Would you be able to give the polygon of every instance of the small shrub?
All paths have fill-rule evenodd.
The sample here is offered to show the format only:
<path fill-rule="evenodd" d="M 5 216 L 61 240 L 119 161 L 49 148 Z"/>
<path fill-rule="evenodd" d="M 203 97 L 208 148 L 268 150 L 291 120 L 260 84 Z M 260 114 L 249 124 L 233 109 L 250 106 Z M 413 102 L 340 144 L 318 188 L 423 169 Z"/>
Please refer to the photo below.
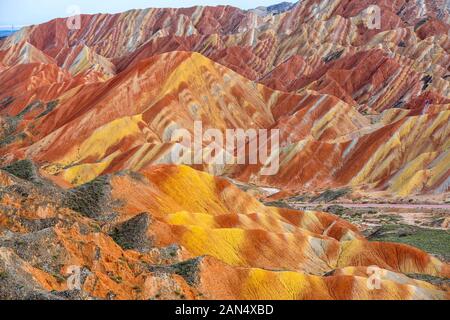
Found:
<path fill-rule="evenodd" d="M 14 98 L 10 96 L 8 97 L 3 98 L 5 99 L 0 100 L 0 110 L 2 110 L 6 108 L 13 102 L 14 102 Z"/>
<path fill-rule="evenodd" d="M 20 112 L 17 116 L 18 118 L 22 118 L 23 117 L 28 113 L 37 108 L 42 107 L 43 107 L 43 103 L 39 100 L 38 101 L 34 101 L 34 102 L 30 104 Z"/>
<path fill-rule="evenodd" d="M 25 159 L 27 160 L 23 160 L 15 162 L 8 166 L 1 168 L 5 171 L 21 179 L 29 181 L 35 181 L 37 178 L 37 170 L 34 164 L 31 160 Z"/>
<path fill-rule="evenodd" d="M 45 116 L 52 112 L 55 109 L 59 102 L 58 100 L 56 100 L 48 102 L 46 106 L 46 110 L 41 113 L 37 118 L 40 118 Z"/>
<path fill-rule="evenodd" d="M 109 176 L 102 176 L 88 183 L 71 190 L 66 194 L 64 204 L 69 208 L 91 218 L 96 218 L 102 215 L 109 208 L 111 188 L 109 184 Z"/>
<path fill-rule="evenodd" d="M 331 190 L 327 190 L 311 201 L 315 202 L 328 202 L 336 200 L 346 195 L 351 192 L 351 188 L 342 188 L 344 189 Z"/>

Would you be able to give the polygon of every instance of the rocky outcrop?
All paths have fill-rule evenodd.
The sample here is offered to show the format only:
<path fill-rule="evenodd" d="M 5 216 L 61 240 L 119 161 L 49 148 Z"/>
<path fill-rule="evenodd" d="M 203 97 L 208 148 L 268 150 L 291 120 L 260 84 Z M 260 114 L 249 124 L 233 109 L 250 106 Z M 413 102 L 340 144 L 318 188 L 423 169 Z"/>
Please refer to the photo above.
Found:
<path fill-rule="evenodd" d="M 399 1 L 304 0 L 297 3 L 245 11 L 228 6 L 133 10 L 117 14 L 82 15 L 80 30 L 69 30 L 66 19 L 58 19 L 39 25 L 27 27 L 0 41 L 0 298 L 12 299 L 449 299 L 448 288 L 435 278 L 449 279 L 450 265 L 410 245 L 368 241 L 355 225 L 334 215 L 316 211 L 298 211 L 265 206 L 229 182 L 248 188 L 273 190 L 273 199 L 304 194 L 297 199 L 314 199 L 325 202 L 352 192 L 392 200 L 415 198 L 448 200 L 450 172 L 450 69 L 449 14 L 443 0 Z M 263 175 L 264 164 L 199 164 L 188 167 L 170 157 L 181 146 L 172 133 L 183 128 L 193 135 L 199 120 L 204 130 L 216 129 L 223 135 L 227 129 L 279 129 L 279 172 L 270 176 Z M 374 264 L 381 275 L 380 290 L 370 290 L 371 268 Z M 381 10 L 380 25 L 375 28 L 367 21 L 376 4 Z M 185 154 L 189 158 L 212 155 L 211 148 Z"/>
<path fill-rule="evenodd" d="M 67 206 L 64 197 L 72 191 L 60 189 L 50 195 L 44 185 L 24 181 L 1 170 L 0 257 L 0 295 L 6 299 L 296 299 L 449 299 L 445 287 L 409 278 L 406 273 L 434 277 L 449 277 L 450 266 L 418 249 L 402 244 L 369 242 L 358 231 L 356 227 L 333 215 L 320 212 L 291 210 L 266 207 L 228 182 L 190 168 L 164 165 L 145 168 L 138 173 L 129 172 L 113 175 L 108 181 L 113 209 L 117 214 L 110 219 L 98 219 L 96 215 Z M 381 290 L 372 290 L 367 285 L 370 274 L 368 267 L 378 265 L 382 276 L 379 282 Z M 6 191 L 12 187 L 23 192 Z"/>

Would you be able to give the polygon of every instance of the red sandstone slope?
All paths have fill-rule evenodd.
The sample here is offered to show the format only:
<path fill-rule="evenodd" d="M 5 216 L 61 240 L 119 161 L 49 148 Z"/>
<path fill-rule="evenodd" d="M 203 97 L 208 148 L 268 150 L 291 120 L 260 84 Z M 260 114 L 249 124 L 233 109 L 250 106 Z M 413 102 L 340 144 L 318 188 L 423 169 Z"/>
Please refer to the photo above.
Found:
<path fill-rule="evenodd" d="M 448 12 L 441 10 L 443 1 L 392 1 L 305 0 L 280 15 L 259 15 L 227 6 L 137 10 L 119 14 L 82 15 L 82 29 L 69 31 L 64 18 L 24 29 L 0 43 L 0 164 L 10 173 L 0 170 L 0 275 L 0 298 L 205 299 L 449 299 L 448 289 L 410 278 L 411 274 L 449 278 L 449 265 L 422 251 L 406 245 L 369 242 L 355 226 L 331 214 L 266 207 L 225 180 L 182 166 L 169 165 L 171 152 L 179 147 L 170 137 L 176 129 L 185 128 L 192 133 L 195 121 L 202 121 L 204 129 L 280 129 L 280 171 L 274 176 L 264 176 L 262 165 L 196 165 L 196 169 L 250 183 L 277 188 L 288 194 L 347 187 L 368 192 L 381 191 L 390 198 L 430 195 L 443 199 L 449 194 L 450 164 L 450 106 Z M 382 8 L 382 29 L 369 31 L 363 18 L 371 3 Z M 83 266 L 82 291 L 69 291 L 65 279 L 72 266 Z M 368 289 L 369 265 L 381 268 L 381 290 Z"/>
<path fill-rule="evenodd" d="M 405 112 L 383 115 L 374 122 L 360 113 L 354 104 L 349 104 L 331 95 L 305 90 L 300 94 L 290 94 L 258 86 L 230 70 L 196 53 L 174 52 L 144 60 L 105 82 L 97 82 L 66 88 L 71 82 L 62 82 L 57 91 L 60 95 L 51 95 L 51 100 L 56 100 L 56 106 L 42 115 L 46 104 L 36 104 L 16 110 L 16 99 L 4 110 L 6 114 L 24 119 L 14 130 L 14 134 L 27 133 L 5 144 L 2 151 L 9 161 L 26 157 L 37 161 L 48 173 L 60 176 L 68 182 L 76 185 L 84 183 L 102 174 L 125 169 L 138 170 L 146 165 L 170 161 L 170 153 L 175 146 L 170 133 L 179 128 L 185 128 L 193 132 L 194 121 L 202 121 L 204 129 L 217 128 L 223 132 L 228 128 L 275 128 L 280 130 L 280 174 L 267 177 L 260 175 L 261 166 L 203 167 L 214 174 L 229 174 L 242 180 L 270 185 L 293 192 L 311 188 L 370 185 L 374 189 L 388 190 L 393 194 L 403 196 L 416 193 L 445 192 L 448 169 L 446 163 L 449 132 L 448 121 L 449 112 L 445 105 L 427 106 L 429 113 Z M 413 174 L 409 171 L 413 167 L 424 171 Z M 40 90 L 49 90 L 44 86 Z"/>
<path fill-rule="evenodd" d="M 134 56 L 137 60 L 157 54 L 177 50 L 193 50 L 214 58 L 239 72 L 247 73 L 248 76 L 263 76 L 296 53 L 312 59 L 320 60 L 337 51 L 344 49 L 344 54 L 363 46 L 382 46 L 387 49 L 403 54 L 403 42 L 408 47 L 424 39 L 422 28 L 429 24 L 423 22 L 426 16 L 437 17 L 444 21 L 448 14 L 440 9 L 439 1 L 424 1 L 424 9 L 414 2 L 398 1 L 394 5 L 388 1 L 361 1 L 335 0 L 325 5 L 320 6 L 313 0 L 300 3 L 290 11 L 279 15 L 260 17 L 250 11 L 246 12 L 230 7 L 199 7 L 184 9 L 160 9 L 136 10 L 114 15 L 82 15 L 81 30 L 69 31 L 64 19 L 57 19 L 45 24 L 27 28 L 5 41 L 2 46 L 3 51 L 26 41 L 49 56 L 56 58 L 60 66 L 71 54 L 72 49 L 82 44 L 100 56 L 114 60 L 121 70 L 129 64 Z M 381 8 L 382 18 L 381 30 L 369 30 L 362 19 L 367 6 L 375 4 Z M 446 34 L 444 29 L 434 28 L 430 27 L 430 33 L 442 44 L 440 39 Z M 234 51 L 244 50 L 244 55 L 240 58 L 251 58 L 246 60 L 246 66 L 237 63 Z M 232 57 L 224 57 L 226 51 Z M 326 32 L 317 32 L 325 28 Z M 401 44 L 398 48 L 391 46 Z M 247 68 L 253 70 L 249 74 Z M 425 55 L 422 59 L 429 60 Z"/>

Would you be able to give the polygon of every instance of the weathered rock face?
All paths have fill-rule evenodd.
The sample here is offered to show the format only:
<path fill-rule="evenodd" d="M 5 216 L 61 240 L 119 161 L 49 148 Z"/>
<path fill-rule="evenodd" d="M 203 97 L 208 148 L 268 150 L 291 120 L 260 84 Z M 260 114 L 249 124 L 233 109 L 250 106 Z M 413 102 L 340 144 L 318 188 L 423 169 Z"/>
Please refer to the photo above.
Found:
<path fill-rule="evenodd" d="M 3 136 L 0 153 L 5 163 L 28 157 L 70 184 L 79 185 L 104 174 L 126 169 L 138 170 L 147 164 L 168 162 L 168 154 L 174 146 L 167 139 L 176 127 L 192 130 L 194 121 L 202 120 L 206 128 L 275 128 L 281 130 L 282 140 L 280 153 L 283 160 L 279 174 L 272 177 L 262 177 L 258 166 L 228 168 L 225 172 L 237 179 L 276 187 L 294 193 L 308 189 L 321 189 L 347 186 L 386 191 L 395 196 L 448 192 L 449 167 L 448 160 L 450 86 L 447 77 L 450 62 L 447 15 L 439 1 L 372 2 L 335 0 L 320 4 L 312 0 L 301 2 L 281 14 L 259 14 L 230 7 L 197 7 L 186 9 L 158 9 L 136 10 L 114 15 L 82 15 L 80 30 L 69 30 L 65 19 L 57 19 L 45 24 L 26 28 L 3 41 L 0 50 L 2 69 L 0 73 L 0 114 L 4 123 L 13 123 Z M 382 8 L 381 29 L 369 28 L 366 12 L 371 4 Z M 221 169 L 204 167 L 212 173 L 221 174 Z"/>
<path fill-rule="evenodd" d="M 0 297 L 8 299 L 392 299 L 449 299 L 445 288 L 409 278 L 402 274 L 421 274 L 425 276 L 446 277 L 450 276 L 450 266 L 420 250 L 401 244 L 368 242 L 358 231 L 356 227 L 333 215 L 310 211 L 298 211 L 266 207 L 227 181 L 189 168 L 163 165 L 143 168 L 139 173 L 122 173 L 113 175 L 102 181 L 72 190 L 63 190 L 43 178 L 31 181 L 19 179 L 6 171 L 0 170 Z M 74 198 L 73 193 L 82 190 L 109 198 L 108 204 L 96 209 L 93 202 L 87 202 L 85 198 Z M 374 265 L 381 267 L 380 290 L 370 290 L 367 285 L 370 274 L 367 268 Z"/>
<path fill-rule="evenodd" d="M 0 168 L 0 226 L 0 298 L 203 299 L 377 299 L 448 299 L 448 289 L 406 277 L 406 273 L 448 278 L 449 265 L 410 246 L 368 242 L 354 226 L 332 215 L 316 212 L 269 208 L 224 180 L 199 171 L 281 191 L 278 196 L 320 192 L 335 188 L 380 194 L 388 198 L 420 197 L 448 198 L 450 183 L 450 66 L 449 13 L 441 0 L 392 1 L 306 0 L 295 4 L 244 11 L 229 6 L 134 10 L 119 14 L 81 15 L 81 29 L 70 31 L 64 18 L 25 28 L 0 42 Z M 171 164 L 170 154 L 179 146 L 171 138 L 174 131 L 183 128 L 193 135 L 196 121 L 201 121 L 204 129 L 280 129 L 280 169 L 276 175 L 263 176 L 263 165 L 197 165 L 191 168 Z M 367 266 L 376 265 L 383 269 L 382 291 L 372 291 L 367 288 Z M 380 28 L 371 28 L 368 16 L 375 4 L 382 10 Z M 82 282 L 75 291 L 66 281 L 77 266 Z"/>
<path fill-rule="evenodd" d="M 2 153 L 6 159 L 32 158 L 44 167 L 47 173 L 61 177 L 67 182 L 76 185 L 83 184 L 101 175 L 126 169 L 137 170 L 148 164 L 168 161 L 173 146 L 170 137 L 173 130 L 183 127 L 193 132 L 194 121 L 202 121 L 205 129 L 218 128 L 224 132 L 228 128 L 259 129 L 264 128 L 281 129 L 281 167 L 278 175 L 268 177 L 260 176 L 261 168 L 234 166 L 227 171 L 244 182 L 250 180 L 295 192 L 308 188 L 370 185 L 400 195 L 447 191 L 448 167 L 446 159 L 450 131 L 447 100 L 432 91 L 409 102 L 404 109 L 392 108 L 383 111 L 374 121 L 359 111 L 355 99 L 351 98 L 354 92 L 361 92 L 357 76 L 351 76 L 347 84 L 349 91 L 342 90 L 349 99 L 342 100 L 331 94 L 308 90 L 295 93 L 277 91 L 258 85 L 197 53 L 173 52 L 146 59 L 122 72 L 110 80 L 77 85 L 82 80 L 79 76 L 75 79 L 54 65 L 56 73 L 49 73 L 49 82 L 58 77 L 60 82 L 25 93 L 21 90 L 28 80 L 18 84 L 17 91 L 9 89 L 11 96 L 5 97 L 4 122 L 15 122 L 4 136 L 15 136 L 4 143 Z M 363 53 L 364 58 L 383 55 L 380 51 Z M 42 98 L 22 109 L 23 101 L 31 101 L 37 96 Z M 414 89 L 422 86 L 421 77 L 416 77 L 413 84 Z M 28 72 L 36 74 L 42 65 L 34 65 Z M 356 57 L 353 56 L 341 63 L 352 63 Z M 11 76 L 6 70 L 2 74 L 6 80 Z M 366 102 L 368 94 L 360 96 L 361 102 Z M 376 112 L 377 107 L 373 104 L 367 108 Z M 49 72 L 46 66 L 39 75 Z M 378 85 L 382 93 L 386 87 Z M 398 80 L 400 87 L 404 81 Z M 380 97 L 379 105 L 384 105 Z"/>

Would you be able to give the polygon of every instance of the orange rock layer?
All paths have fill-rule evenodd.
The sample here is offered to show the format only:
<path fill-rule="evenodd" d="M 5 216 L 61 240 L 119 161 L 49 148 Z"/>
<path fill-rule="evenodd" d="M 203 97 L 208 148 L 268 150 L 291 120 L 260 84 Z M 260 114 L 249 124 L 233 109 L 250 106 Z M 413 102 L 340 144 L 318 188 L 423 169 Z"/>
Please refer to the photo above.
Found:
<path fill-rule="evenodd" d="M 224 179 L 279 189 L 282 196 L 345 187 L 370 193 L 381 192 L 389 198 L 428 197 L 447 200 L 450 188 L 450 62 L 449 15 L 443 0 L 403 1 L 306 0 L 279 14 L 269 14 L 254 10 L 244 11 L 230 6 L 134 10 L 118 14 L 81 15 L 81 30 L 69 30 L 65 19 L 56 19 L 44 24 L 27 27 L 0 42 L 0 167 L 15 166 L 19 160 L 31 161 L 37 165 L 21 179 L 0 170 L 0 298 L 205 299 L 449 299 L 448 289 L 410 278 L 410 273 L 449 278 L 449 265 L 424 252 L 406 245 L 368 242 L 353 225 L 331 214 L 266 207 Z M 197 120 L 207 129 L 279 129 L 280 137 L 278 171 L 275 175 L 264 176 L 265 163 L 241 165 L 201 164 L 191 168 L 172 162 L 171 153 L 181 146 L 171 136 L 180 127 L 193 134 Z M 367 17 L 371 4 L 381 8 L 381 28 L 368 28 Z M 81 290 L 69 290 L 67 279 L 75 266 L 81 273 Z M 380 289 L 371 290 L 371 266 L 378 266 Z"/>
<path fill-rule="evenodd" d="M 447 289 L 409 278 L 403 274 L 420 274 L 443 277 L 450 277 L 450 266 L 419 250 L 406 245 L 369 242 L 358 231 L 356 227 L 331 214 L 309 211 L 297 211 L 266 207 L 227 181 L 189 168 L 163 165 L 144 168 L 138 173 L 126 173 L 116 174 L 70 191 L 64 191 L 44 180 L 38 184 L 24 181 L 1 171 L 1 190 L 14 190 L 3 196 L 0 205 L 4 208 L 0 216 L 0 268 L 6 283 L 0 290 L 1 298 L 47 298 L 158 299 L 449 299 Z M 70 272 L 77 266 L 82 269 L 81 291 L 70 288 Z M 371 287 L 372 266 L 378 266 L 378 285 L 376 289 Z M 76 206 L 88 202 L 89 196 L 86 192 L 99 195 L 91 207 Z M 21 293 L 11 287 L 18 283 L 26 286 Z"/>

